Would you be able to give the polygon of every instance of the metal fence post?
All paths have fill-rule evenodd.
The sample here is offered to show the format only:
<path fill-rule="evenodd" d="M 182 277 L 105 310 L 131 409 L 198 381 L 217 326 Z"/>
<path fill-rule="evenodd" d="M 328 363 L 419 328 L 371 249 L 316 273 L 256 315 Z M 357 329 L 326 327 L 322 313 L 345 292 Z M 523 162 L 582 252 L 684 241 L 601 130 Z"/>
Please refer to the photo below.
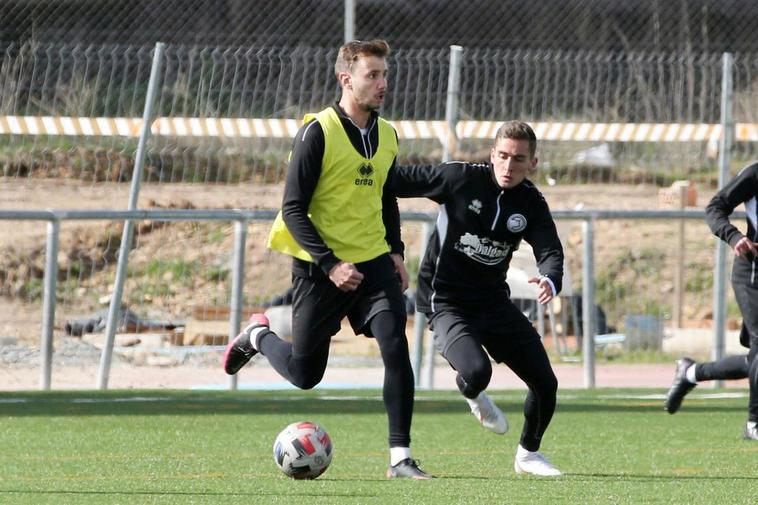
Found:
<path fill-rule="evenodd" d="M 462 47 L 457 45 L 452 45 L 450 48 L 450 65 L 447 90 L 446 111 L 445 117 L 448 129 L 448 133 L 445 140 L 443 159 L 444 163 L 451 160 L 451 151 L 455 149 L 457 145 L 457 136 L 456 127 L 458 120 L 458 109 L 460 90 L 462 59 Z"/>
<path fill-rule="evenodd" d="M 344 0 L 344 42 L 355 40 L 355 0 Z"/>
<path fill-rule="evenodd" d="M 58 219 L 53 219 L 47 223 L 47 230 L 46 257 L 44 277 L 43 311 L 41 341 L 41 367 L 40 390 L 50 390 L 53 347 L 53 333 L 55 313 L 57 277 L 58 273 L 57 262 L 59 239 L 60 223 Z"/>
<path fill-rule="evenodd" d="M 457 45 L 452 45 L 450 48 L 450 68 L 448 78 L 446 109 L 445 115 L 448 131 L 445 141 L 443 155 L 443 163 L 451 160 L 451 151 L 457 144 L 457 140 L 456 125 L 458 121 L 458 108 L 460 89 L 462 58 L 462 47 Z M 428 389 L 433 389 L 434 383 L 434 370 L 435 350 L 432 336 L 425 345 L 427 355 L 426 358 L 426 379 L 425 384 Z M 427 227 L 424 231 L 426 235 L 425 240 L 428 240 Z M 420 331 L 423 335 L 423 326 Z M 426 241 L 423 247 L 426 248 Z M 419 356 L 419 363 L 422 358 Z"/>
<path fill-rule="evenodd" d="M 582 303 L 583 350 L 584 372 L 584 386 L 589 389 L 595 387 L 595 348 L 594 341 L 595 323 L 594 296 L 594 218 L 584 219 L 582 226 L 584 247 L 583 258 Z"/>
<path fill-rule="evenodd" d="M 677 234 L 676 263 L 674 283 L 674 301 L 672 313 L 672 322 L 675 328 L 682 328 L 683 320 L 684 293 L 685 289 L 684 276 L 686 250 L 685 231 L 685 220 L 679 220 Z M 677 201 L 677 208 L 681 210 L 686 209 L 688 203 L 689 185 L 689 181 L 685 184 L 681 184 L 678 188 Z"/>
<path fill-rule="evenodd" d="M 245 263 L 245 248 L 247 236 L 247 220 L 240 220 L 234 222 L 234 248 L 232 264 L 232 279 L 230 309 L 230 324 L 228 341 L 231 342 L 236 336 L 239 331 L 242 317 L 243 296 Z M 238 386 L 238 377 L 236 373 L 229 377 L 229 390 L 236 390 Z"/>
<path fill-rule="evenodd" d="M 107 389 L 115 335 L 121 310 L 121 301 L 127 270 L 129 252 L 132 246 L 133 220 L 126 220 L 120 246 L 113 292 L 111 296 L 106 326 L 105 339 L 102 351 L 98 375 L 97 388 L 102 389 Z M 155 47 L 150 77 L 147 92 L 140 135 L 136 154 L 130 194 L 128 210 L 136 209 L 141 179 L 147 146 L 147 140 L 150 134 L 153 115 L 154 102 L 159 90 L 163 53 L 165 45 L 159 42 Z"/>
<path fill-rule="evenodd" d="M 435 360 L 436 351 L 435 348 L 433 335 L 430 335 L 430 338 L 424 342 L 425 352 L 425 362 L 424 366 L 426 371 L 424 384 L 426 388 L 430 390 L 434 388 Z"/>
<path fill-rule="evenodd" d="M 414 316 L 413 340 L 412 363 L 416 387 L 420 386 L 420 381 L 422 361 L 422 357 L 424 350 L 424 344 L 426 320 L 426 315 L 416 310 Z M 428 243 L 432 228 L 430 223 L 425 221 L 422 226 L 422 238 L 419 253 L 419 264 L 424 256 Z"/>
<path fill-rule="evenodd" d="M 729 178 L 729 166 L 734 134 L 733 111 L 733 71 L 734 61 L 732 53 L 724 53 L 722 57 L 721 125 L 722 129 L 719 152 L 719 190 L 723 187 Z M 721 239 L 716 239 L 715 262 L 715 274 L 713 295 L 714 311 L 714 340 L 712 354 L 712 359 L 717 360 L 723 358 L 725 343 L 726 306 L 726 283 L 727 273 L 726 260 L 727 246 Z M 723 387 L 723 381 L 717 379 L 714 383 L 714 387 Z"/>

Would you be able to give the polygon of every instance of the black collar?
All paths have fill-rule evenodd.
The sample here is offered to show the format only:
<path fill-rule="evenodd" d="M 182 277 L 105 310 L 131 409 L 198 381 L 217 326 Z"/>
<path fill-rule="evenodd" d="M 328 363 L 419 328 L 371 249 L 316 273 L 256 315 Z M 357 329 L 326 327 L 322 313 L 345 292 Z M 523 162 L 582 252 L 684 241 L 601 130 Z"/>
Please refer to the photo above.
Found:
<path fill-rule="evenodd" d="M 347 121 L 351 124 L 357 127 L 357 126 L 347 114 L 339 104 L 339 101 L 335 101 L 332 106 L 335 110 L 340 118 Z M 377 119 L 379 115 L 377 111 L 370 111 L 370 117 L 366 128 L 370 129 Z"/>

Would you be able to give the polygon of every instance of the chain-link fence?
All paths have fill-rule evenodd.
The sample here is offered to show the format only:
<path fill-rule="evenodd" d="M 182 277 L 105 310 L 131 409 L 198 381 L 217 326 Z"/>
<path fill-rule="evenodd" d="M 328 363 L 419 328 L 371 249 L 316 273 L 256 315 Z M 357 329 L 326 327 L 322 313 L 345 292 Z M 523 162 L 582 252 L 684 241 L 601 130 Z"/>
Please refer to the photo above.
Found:
<path fill-rule="evenodd" d="M 112 17 L 103 17 L 98 31 L 89 30 L 89 12 L 110 3 L 60 2 L 58 25 L 50 21 L 41 3 L 30 13 L 28 3 L 3 3 L 2 23 L 25 12 L 36 28 L 19 23 L 15 35 L 3 27 L 2 40 L 16 40 L 5 46 L 0 65 L 0 180 L 2 209 L 80 208 L 125 209 L 153 51 L 149 44 L 158 32 L 168 45 L 139 202 L 139 208 L 277 208 L 292 135 L 303 113 L 323 108 L 339 95 L 331 68 L 341 39 L 343 2 L 297 2 L 297 9 L 281 10 L 257 2 L 254 10 L 232 2 L 185 2 L 170 26 L 155 27 L 157 4 L 144 2 L 112 3 Z M 587 12 L 627 12 L 631 3 L 613 7 L 597 1 L 520 6 L 519 19 L 493 15 L 511 3 L 356 2 L 356 34 L 387 37 L 366 30 L 366 16 L 404 16 L 419 38 L 394 34 L 389 93 L 382 114 L 396 124 L 402 138 L 399 163 L 441 161 L 449 65 L 448 37 L 439 44 L 433 28 L 464 41 L 458 114 L 462 126 L 455 156 L 487 160 L 491 135 L 477 135 L 489 123 L 517 117 L 539 126 L 541 170 L 536 178 L 553 208 L 656 208 L 673 202 L 664 192 L 677 179 L 688 179 L 699 192 L 693 206 L 703 207 L 717 180 L 715 152 L 720 117 L 722 55 L 671 35 L 642 38 L 607 28 L 628 45 L 589 46 L 579 35 L 572 45 L 556 36 L 539 49 L 532 34 L 517 48 L 502 38 L 519 32 L 494 23 L 507 18 L 515 26 L 528 26 L 533 19 L 545 19 L 544 30 L 560 22 L 545 13 L 551 4 L 571 27 Z M 682 311 L 686 318 L 702 319 L 712 304 L 712 238 L 705 227 L 688 224 L 687 255 L 681 258 L 670 239 L 679 233 L 677 223 L 607 222 L 598 227 L 598 299 L 607 318 L 605 330 L 622 329 L 627 315 L 651 315 L 662 320 L 673 316 L 674 271 L 683 261 L 687 268 Z M 229 306 L 232 227 L 229 223 L 139 223 L 123 300 L 148 321 L 202 319 L 216 307 Z M 100 311 L 112 288 L 114 267 L 122 231 L 120 224 L 71 221 L 61 225 L 58 325 Z M 0 222 L 0 291 L 6 308 L 4 333 L 38 336 L 45 230 L 40 222 Z M 287 259 L 263 250 L 267 224 L 258 222 L 249 227 L 245 305 L 258 307 L 284 291 L 289 283 Z M 734 63 L 734 120 L 749 127 L 755 120 L 757 56 L 740 52 Z M 727 16 L 739 3 L 672 3 L 689 11 L 714 41 L 714 20 L 723 19 L 734 34 L 749 16 Z M 581 288 L 581 241 L 578 224 L 561 225 L 574 294 Z M 744 128 L 731 156 L 734 170 L 756 155 L 750 128 Z M 410 223 L 404 229 L 410 267 L 417 265 L 421 230 Z M 647 23 L 653 6 L 659 23 L 673 7 L 646 2 L 637 14 Z M 192 8 L 206 8 L 205 30 L 187 30 Z M 680 52 L 644 52 L 630 41 L 644 39 L 656 49 L 689 48 Z M 225 31 L 216 28 L 219 3 L 234 20 Z M 78 13 L 80 32 L 67 25 L 53 36 L 52 26 L 64 26 L 71 12 Z M 466 18 L 484 23 L 493 18 L 493 35 Z M 605 132 L 595 138 L 578 132 L 599 126 Z M 300 38 L 286 39 L 288 31 L 275 28 L 286 23 Z M 263 39 L 266 28 L 283 39 Z M 207 32 L 233 38 L 203 39 Z M 315 22 L 323 14 L 332 24 Z"/>
<path fill-rule="evenodd" d="M 354 38 L 386 38 L 397 48 L 438 48 L 456 44 L 468 47 L 511 49 L 630 52 L 678 52 L 689 54 L 753 51 L 758 41 L 754 28 L 758 23 L 758 15 L 753 0 L 634 0 L 619 2 L 604 0 L 544 0 L 537 2 L 518 0 L 472 0 L 464 2 L 453 0 L 270 0 L 66 0 L 47 1 L 7 0 L 0 5 L 0 42 L 22 43 L 28 41 L 99 44 L 153 45 L 158 42 L 204 46 L 306 46 L 335 47 L 344 40 L 345 18 L 353 19 Z"/>
<path fill-rule="evenodd" d="M 336 49 L 268 49 L 168 46 L 156 111 L 167 127 L 157 127 L 149 146 L 139 207 L 277 207 L 292 134 L 303 112 L 320 109 L 338 96 L 331 69 Z M 152 51 L 141 47 L 28 44 L 6 50 L 0 70 L 0 128 L 4 128 L 0 156 L 6 193 L 25 192 L 24 200 L 4 199 L 2 208 L 125 208 L 134 161 L 136 125 L 144 102 Z M 565 125 L 570 123 L 673 124 L 714 124 L 720 117 L 721 55 L 700 56 L 513 51 L 469 48 L 463 50 L 459 116 L 464 121 L 493 121 L 516 116 L 537 124 Z M 577 206 L 616 208 L 634 200 L 602 197 L 611 184 L 634 188 L 644 182 L 645 206 L 657 205 L 658 189 L 679 178 L 699 181 L 703 192 L 712 191 L 717 172 L 708 151 L 714 138 L 694 136 L 673 142 L 651 133 L 646 142 L 623 141 L 622 136 L 602 143 L 547 134 L 539 149 L 542 166 L 539 179 L 554 208 Z M 134 254 L 132 275 L 134 287 L 126 286 L 129 305 L 146 305 L 181 319 L 189 301 L 175 291 L 189 278 L 204 279 L 204 285 L 184 286 L 196 305 L 223 305 L 229 291 L 225 272 L 231 238 L 229 225 L 145 225 L 138 227 L 138 244 L 157 246 L 151 254 Z M 61 311 L 92 312 L 107 295 L 121 228 L 65 225 Z M 448 50 L 396 50 L 391 59 L 392 77 L 384 115 L 399 124 L 408 121 L 443 121 L 449 70 Z M 39 226 L 26 245 L 16 240 L 6 257 L 4 295 L 39 300 L 43 227 Z M 262 256 L 250 255 L 248 304 L 259 304 L 283 290 L 287 283 L 286 261 L 261 251 Z M 752 55 L 740 55 L 734 68 L 736 120 L 753 120 L 755 60 Z M 439 136 L 412 135 L 401 143 L 400 162 L 439 162 L 443 153 Z M 174 243 L 205 236 L 215 236 L 216 258 L 176 259 L 185 250 L 210 250 L 209 245 L 169 247 Z M 490 139 L 462 136 L 457 155 L 485 160 Z M 707 286 L 701 283 L 693 291 L 692 316 L 711 303 Z M 243 121 L 229 131 L 213 132 L 198 121 L 216 119 L 221 130 L 226 121 Z M 605 302 L 621 318 L 626 296 L 612 295 Z M 753 154 L 750 144 L 741 143 L 734 156 L 735 167 Z M 579 200 L 564 197 L 582 195 L 579 185 L 607 184 Z M 660 313 L 671 314 L 663 292 L 649 301 L 660 305 Z M 263 269 L 271 269 L 264 283 L 253 279 Z M 628 247 L 632 258 L 640 241 L 632 240 Z M 574 279 L 580 278 L 580 263 L 574 264 Z M 262 133 L 249 132 L 261 121 Z M 171 230 L 184 238 L 172 240 Z M 708 243 L 707 232 L 697 235 Z M 407 232 L 410 243 L 419 241 Z"/>
<path fill-rule="evenodd" d="M 535 123 L 717 124 L 720 117 L 721 55 L 636 54 L 524 51 L 466 48 L 463 52 L 458 116 L 463 120 L 496 121 L 516 117 Z M 9 47 L 3 54 L 0 70 L 0 134 L 6 135 L 1 159 L 6 176 L 59 176 L 62 170 L 69 179 L 119 181 L 129 177 L 129 152 L 134 150 L 135 123 L 82 125 L 80 118 L 140 118 L 146 90 L 151 50 L 141 47 L 28 44 Z M 271 49 L 169 46 L 157 114 L 165 118 L 300 119 L 305 112 L 317 110 L 334 100 L 339 93 L 331 71 L 336 49 L 303 48 Z M 211 182 L 233 184 L 259 177 L 268 182 L 280 182 L 294 123 L 267 123 L 258 131 L 215 132 L 186 125 L 163 130 L 151 147 L 147 182 Z M 448 50 L 399 50 L 391 56 L 391 82 L 383 114 L 392 121 L 444 120 L 449 68 Z M 610 136 L 606 161 L 635 168 L 638 173 L 671 179 L 712 168 L 707 149 L 719 136 L 699 137 L 694 129 L 666 143 L 668 132 L 650 132 L 643 142 L 623 142 L 623 135 Z M 575 135 L 550 136 L 545 130 L 542 153 L 554 177 L 584 168 L 580 154 L 593 145 Z M 751 123 L 755 120 L 756 55 L 737 55 L 734 74 L 736 122 Z M 400 158 L 433 160 L 440 158 L 440 139 L 434 135 L 407 135 Z M 465 143 L 477 136 L 463 135 L 465 153 L 481 156 L 490 138 Z M 49 125 L 12 124 L 30 116 L 48 118 Z M 746 142 L 736 150 L 737 163 L 754 155 Z M 580 182 L 599 176 L 581 172 L 572 176 Z M 628 171 L 615 169 L 614 173 L 630 177 Z M 622 176 L 599 174 L 607 180 Z M 572 144 L 551 142 L 564 138 Z"/>

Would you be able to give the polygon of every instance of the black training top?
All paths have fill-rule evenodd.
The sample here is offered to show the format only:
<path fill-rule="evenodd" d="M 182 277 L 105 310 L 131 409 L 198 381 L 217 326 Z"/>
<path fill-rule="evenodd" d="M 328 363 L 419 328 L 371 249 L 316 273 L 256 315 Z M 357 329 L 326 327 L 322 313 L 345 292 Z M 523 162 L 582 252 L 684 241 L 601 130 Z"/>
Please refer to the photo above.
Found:
<path fill-rule="evenodd" d="M 427 313 L 434 312 L 445 306 L 474 310 L 486 304 L 501 303 L 509 297 L 510 291 L 505 280 L 513 253 L 523 238 L 532 246 L 540 273 L 551 281 L 557 294 L 561 290 L 564 258 L 563 249 L 546 201 L 531 181 L 525 180 L 514 188 L 501 189 L 495 180 L 492 165 L 461 162 L 451 162 L 435 166 L 398 166 L 391 170 L 386 187 L 400 197 L 428 197 L 441 205 L 436 226 L 419 270 L 419 277 L 417 301 L 419 311 Z"/>
<path fill-rule="evenodd" d="M 308 208 L 320 176 L 325 144 L 323 130 L 316 119 L 301 126 L 293 141 L 291 157 L 287 173 L 282 206 L 282 216 L 291 234 L 297 241 L 311 256 L 318 267 L 326 274 L 340 261 L 322 239 L 308 217 Z M 378 113 L 372 112 L 365 134 L 355 125 L 337 103 L 333 105 L 354 148 L 366 158 L 371 158 L 378 148 L 379 138 L 377 123 Z M 403 254 L 404 248 L 401 238 L 399 212 L 395 196 L 384 191 L 382 201 L 382 217 L 391 253 Z M 310 266 L 308 262 L 294 258 L 293 268 L 297 272 L 309 272 Z"/>
<path fill-rule="evenodd" d="M 754 242 L 758 242 L 758 161 L 745 167 L 730 181 L 723 188 L 717 192 L 706 207 L 706 220 L 713 233 L 732 247 L 745 236 Z M 758 282 L 758 258 L 751 255 L 745 257 L 735 257 L 733 267 L 733 277 L 751 284 Z M 729 221 L 729 217 L 737 206 L 744 203 L 747 216 L 747 228 L 746 235 L 742 233 Z"/>

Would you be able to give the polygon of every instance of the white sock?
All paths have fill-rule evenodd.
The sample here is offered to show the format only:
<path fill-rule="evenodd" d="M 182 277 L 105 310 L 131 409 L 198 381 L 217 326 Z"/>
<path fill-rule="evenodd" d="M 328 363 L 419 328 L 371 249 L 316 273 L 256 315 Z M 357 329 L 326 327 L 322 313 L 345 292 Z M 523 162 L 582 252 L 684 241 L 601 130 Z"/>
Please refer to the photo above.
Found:
<path fill-rule="evenodd" d="M 751 430 L 756 428 L 758 425 L 758 423 L 754 421 L 748 421 L 747 424 L 747 428 Z"/>
<path fill-rule="evenodd" d="M 533 451 L 529 451 L 524 448 L 519 444 L 517 450 L 516 457 L 518 458 L 522 458 L 527 456 L 533 453 Z"/>
<path fill-rule="evenodd" d="M 250 332 L 250 342 L 253 347 L 256 351 L 260 351 L 259 347 L 260 345 L 258 338 L 260 334 L 261 334 L 263 330 L 268 330 L 268 328 L 264 326 L 258 326 L 260 327 L 253 328 Z"/>
<path fill-rule="evenodd" d="M 480 393 L 476 398 L 472 399 L 464 397 L 469 405 L 472 409 L 477 406 L 479 402 L 478 401 L 481 396 L 482 393 Z"/>
<path fill-rule="evenodd" d="M 685 378 L 690 382 L 694 384 L 698 383 L 695 377 L 696 377 L 695 371 L 696 373 L 696 364 L 693 364 L 689 367 L 688 367 L 685 373 Z"/>
<path fill-rule="evenodd" d="M 411 457 L 411 451 L 409 447 L 390 447 L 390 462 L 391 466 L 395 466 L 400 462 Z"/>

